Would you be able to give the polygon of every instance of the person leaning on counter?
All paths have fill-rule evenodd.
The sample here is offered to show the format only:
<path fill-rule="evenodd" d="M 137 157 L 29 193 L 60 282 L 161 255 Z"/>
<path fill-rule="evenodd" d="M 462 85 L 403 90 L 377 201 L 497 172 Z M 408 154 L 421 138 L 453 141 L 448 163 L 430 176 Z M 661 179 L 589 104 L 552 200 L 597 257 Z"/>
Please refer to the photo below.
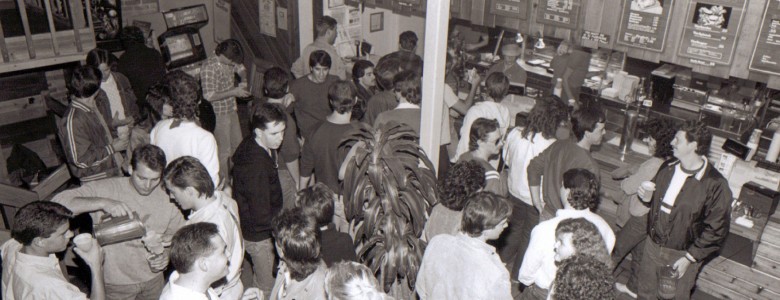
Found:
<path fill-rule="evenodd" d="M 513 43 L 502 46 L 501 51 L 503 60 L 492 66 L 488 71 L 488 75 L 497 72 L 502 72 L 506 75 L 510 82 L 509 84 L 525 86 L 527 75 L 526 71 L 517 63 L 517 58 L 522 54 L 522 49 L 518 44 Z"/>
<path fill-rule="evenodd" d="M 579 96 L 581 88 L 587 75 L 590 62 L 590 54 L 571 44 L 572 43 L 564 39 L 558 47 L 556 56 L 553 59 L 550 64 L 554 71 L 554 75 L 552 79 L 552 85 L 555 86 L 557 79 L 561 78 L 563 84 L 561 98 L 567 104 L 579 107 Z"/>

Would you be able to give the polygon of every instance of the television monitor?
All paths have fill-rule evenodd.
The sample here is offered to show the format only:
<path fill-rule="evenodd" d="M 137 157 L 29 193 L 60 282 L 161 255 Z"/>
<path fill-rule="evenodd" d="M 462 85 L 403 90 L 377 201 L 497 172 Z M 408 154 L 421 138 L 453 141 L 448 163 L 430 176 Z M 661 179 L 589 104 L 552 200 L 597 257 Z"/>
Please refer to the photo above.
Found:
<path fill-rule="evenodd" d="M 183 28 L 179 30 L 171 30 L 166 32 L 158 37 L 161 53 L 168 69 L 176 68 L 206 59 L 206 55 L 204 46 L 201 41 L 199 33 L 196 29 Z"/>

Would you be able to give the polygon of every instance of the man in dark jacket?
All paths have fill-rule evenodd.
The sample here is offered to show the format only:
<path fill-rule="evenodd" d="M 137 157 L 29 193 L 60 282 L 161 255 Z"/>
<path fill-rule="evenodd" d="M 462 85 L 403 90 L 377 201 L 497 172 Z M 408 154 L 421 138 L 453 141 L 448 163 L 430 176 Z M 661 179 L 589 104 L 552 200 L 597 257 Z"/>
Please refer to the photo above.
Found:
<path fill-rule="evenodd" d="M 129 80 L 136 98 L 140 101 L 144 101 L 148 90 L 155 83 L 160 81 L 166 73 L 166 69 L 160 52 L 153 48 L 147 47 L 145 44 L 146 39 L 142 30 L 135 26 L 127 26 L 122 30 L 121 37 L 122 42 L 125 47 L 125 53 L 118 59 L 117 71 L 125 75 Z"/>
<path fill-rule="evenodd" d="M 652 182 L 656 185 L 644 182 L 637 193 L 642 200 L 650 203 L 647 228 L 648 239 L 646 241 L 638 276 L 640 299 L 655 299 L 659 290 L 657 268 L 665 266 L 672 266 L 678 279 L 674 299 L 688 299 L 703 261 L 719 251 L 729 231 L 732 196 L 727 180 L 708 162 L 707 155 L 713 137 L 703 122 L 689 121 L 680 128 L 671 144 L 673 148 L 673 155 L 678 160 L 671 160 L 662 165 Z"/>
<path fill-rule="evenodd" d="M 278 174 L 278 168 L 277 151 L 283 140 L 286 124 L 286 115 L 282 108 L 275 104 L 265 103 L 257 108 L 252 118 L 252 135 L 244 139 L 239 145 L 232 158 L 234 165 L 232 170 L 233 186 L 233 195 L 239 208 L 239 213 L 246 252 L 250 255 L 253 266 L 255 284 L 266 294 L 270 293 L 274 283 L 273 273 L 274 245 L 271 238 L 272 234 L 272 220 L 281 210 L 283 206 L 283 196 Z"/>

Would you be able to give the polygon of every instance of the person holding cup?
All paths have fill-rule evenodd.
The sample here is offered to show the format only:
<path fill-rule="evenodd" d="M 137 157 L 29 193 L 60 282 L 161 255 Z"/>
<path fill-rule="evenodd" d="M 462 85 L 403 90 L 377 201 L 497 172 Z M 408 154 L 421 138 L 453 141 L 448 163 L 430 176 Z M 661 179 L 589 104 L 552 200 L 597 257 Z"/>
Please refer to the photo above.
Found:
<path fill-rule="evenodd" d="M 66 250 L 73 234 L 69 227 L 73 213 L 65 207 L 57 203 L 45 201 L 34 201 L 19 209 L 14 218 L 14 226 L 11 232 L 12 239 L 4 243 L 1 248 L 3 265 L 1 298 L 6 300 L 25 299 L 87 299 L 88 297 L 74 285 L 69 283 L 59 266 L 59 260 L 54 254 Z M 103 271 L 103 251 L 94 238 L 88 237 L 86 241 L 81 241 L 73 251 L 84 260 L 91 271 L 91 292 L 88 299 L 99 300 L 106 299 L 104 290 Z"/>
<path fill-rule="evenodd" d="M 638 189 L 643 186 L 645 191 L 651 191 L 655 189 L 655 185 L 651 181 L 663 163 L 673 157 L 671 142 L 674 138 L 676 131 L 676 126 L 671 120 L 660 118 L 652 118 L 642 124 L 642 131 L 647 134 L 643 139 L 647 144 L 652 157 L 637 165 L 629 165 L 617 169 L 612 172 L 612 179 L 621 180 L 619 191 L 607 192 L 605 196 L 618 204 L 616 223 L 617 227 L 621 228 L 617 234 L 616 246 L 612 254 L 613 264 L 616 268 L 628 254 L 632 252 L 631 270 L 629 279 L 626 284 L 616 282 L 616 289 L 631 296 L 636 298 L 637 284 L 636 270 L 638 270 L 643 247 L 642 243 L 646 238 L 647 216 L 649 208 L 644 205 L 637 194 Z"/>
<path fill-rule="evenodd" d="M 98 223 L 104 214 L 108 214 L 112 217 L 132 216 L 137 215 L 143 222 L 147 233 L 156 232 L 162 235 L 154 240 L 161 242 L 170 239 L 174 232 L 185 224 L 184 216 L 161 187 L 162 174 L 167 162 L 163 149 L 148 143 L 133 150 L 129 177 L 114 177 L 91 182 L 80 187 L 64 191 L 54 196 L 52 201 L 59 203 L 72 210 L 74 214 L 91 213 L 93 222 Z M 105 246 L 105 277 L 107 297 L 111 299 L 158 299 L 165 283 L 162 271 L 168 266 L 168 250 L 158 248 L 154 251 L 148 251 L 150 239 L 148 233 L 146 239 L 134 239 Z"/>
<path fill-rule="evenodd" d="M 698 273 L 702 265 L 702 261 L 719 251 L 729 231 L 731 203 L 733 199 L 727 180 L 709 163 L 707 156 L 713 136 L 702 121 L 687 121 L 677 132 L 671 143 L 675 159 L 663 163 L 652 182 L 655 187 L 650 184 L 641 184 L 636 194 L 650 207 L 647 222 L 647 234 L 638 274 L 638 298 L 645 299 L 656 298 L 659 288 L 658 268 L 670 265 L 676 270 L 677 283 L 674 299 L 689 299 Z"/>

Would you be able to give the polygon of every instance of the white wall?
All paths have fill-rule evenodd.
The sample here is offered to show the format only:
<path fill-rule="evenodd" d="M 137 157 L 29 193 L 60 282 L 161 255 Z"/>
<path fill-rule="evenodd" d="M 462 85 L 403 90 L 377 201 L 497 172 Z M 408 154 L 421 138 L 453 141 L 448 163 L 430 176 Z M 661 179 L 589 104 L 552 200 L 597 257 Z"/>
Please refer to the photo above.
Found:
<path fill-rule="evenodd" d="M 424 53 L 423 46 L 425 39 L 425 19 L 417 16 L 405 16 L 394 14 L 391 10 L 380 8 L 369 8 L 367 7 L 361 15 L 362 29 L 363 38 L 373 46 L 372 53 L 381 56 L 398 50 L 398 36 L 405 31 L 410 30 L 416 33 L 418 37 L 418 43 L 417 52 L 421 57 Z M 371 33 L 369 28 L 370 22 L 369 20 L 371 13 L 384 12 L 384 30 Z M 330 15 L 330 9 L 328 9 L 328 0 L 323 0 L 324 15 Z M 302 45 L 309 44 L 302 41 Z M 304 28 L 302 23 L 300 28 Z"/>

